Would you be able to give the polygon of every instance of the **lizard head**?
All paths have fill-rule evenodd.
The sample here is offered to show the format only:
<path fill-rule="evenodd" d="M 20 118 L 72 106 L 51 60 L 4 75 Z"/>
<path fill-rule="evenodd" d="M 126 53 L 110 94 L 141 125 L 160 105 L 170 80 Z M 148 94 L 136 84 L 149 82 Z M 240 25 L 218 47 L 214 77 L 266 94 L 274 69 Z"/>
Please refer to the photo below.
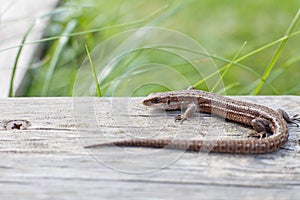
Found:
<path fill-rule="evenodd" d="M 142 103 L 146 106 L 152 106 L 157 105 L 168 104 L 168 96 L 163 93 L 153 93 L 151 94 L 147 97 L 144 99 Z"/>
<path fill-rule="evenodd" d="M 178 109 L 178 101 L 176 96 L 172 95 L 172 93 L 170 92 L 162 92 L 160 93 L 153 93 L 149 95 L 149 96 L 144 99 L 142 103 L 146 106 L 157 107 L 161 107 L 168 110 L 173 110 Z"/>

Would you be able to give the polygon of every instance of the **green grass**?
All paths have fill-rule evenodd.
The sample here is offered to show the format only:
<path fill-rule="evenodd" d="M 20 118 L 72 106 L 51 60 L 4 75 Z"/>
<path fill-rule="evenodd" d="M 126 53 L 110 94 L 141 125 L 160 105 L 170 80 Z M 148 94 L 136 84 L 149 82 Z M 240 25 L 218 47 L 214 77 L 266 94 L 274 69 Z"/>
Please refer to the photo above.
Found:
<path fill-rule="evenodd" d="M 105 96 L 143 96 L 154 91 L 174 89 L 184 89 L 190 84 L 199 89 L 208 89 L 218 93 L 235 94 L 268 94 L 276 95 L 291 94 L 300 95 L 299 73 L 300 55 L 299 45 L 300 41 L 300 26 L 298 20 L 299 16 L 300 0 L 284 2 L 279 0 L 269 1 L 250 0 L 240 1 L 223 0 L 189 1 L 157 0 L 150 1 L 140 0 L 121 1 L 79 0 L 68 1 L 64 0 L 58 8 L 50 13 L 51 18 L 43 39 L 23 44 L 39 43 L 43 44 L 45 49 L 42 57 L 33 59 L 33 67 L 29 72 L 32 81 L 23 92 L 22 96 L 72 96 L 74 92 L 80 95 L 76 87 L 80 85 L 86 93 L 81 95 L 96 95 L 100 93 Z M 135 51 L 119 54 L 118 60 L 112 60 L 108 72 L 104 73 L 100 67 L 114 50 L 107 46 L 103 52 L 97 45 L 125 31 L 144 27 L 160 27 L 174 30 L 184 33 L 202 45 L 209 52 L 199 51 L 191 48 L 187 49 L 183 46 L 181 50 L 186 53 L 198 55 L 201 59 L 190 62 L 172 52 L 176 48 L 168 47 L 136 49 Z M 206 62 L 212 71 L 200 73 L 191 64 L 201 62 L 204 71 Z M 126 39 L 118 41 L 121 46 L 124 42 L 130 49 L 138 45 L 141 40 L 137 35 L 134 42 L 126 43 Z M 22 48 L 22 45 L 10 48 Z M 211 61 L 216 64 L 215 70 Z M 85 45 L 89 47 L 88 52 Z"/>
<path fill-rule="evenodd" d="M 9 92 L 8 97 L 13 97 L 14 93 L 13 88 L 14 90 L 14 84 L 16 72 L 20 57 L 21 54 L 25 43 L 28 36 L 32 30 L 32 29 L 34 26 L 34 24 L 32 24 L 23 37 L 21 44 L 18 51 L 15 59 L 14 64 L 12 71 L 11 80 L 10 78 Z"/>
<path fill-rule="evenodd" d="M 87 45 L 85 46 L 88 58 L 91 66 L 91 70 L 93 75 L 94 81 L 96 85 L 96 87 L 97 97 L 101 97 L 102 96 L 99 82 L 97 76 L 97 74 L 95 66 L 91 57 L 90 52 Z"/>
<path fill-rule="evenodd" d="M 255 95 L 259 93 L 264 83 L 267 79 L 268 78 L 280 55 L 283 50 L 283 49 L 292 33 L 293 30 L 296 25 L 297 21 L 299 20 L 300 14 L 300 8 L 297 12 L 297 13 L 291 23 L 285 35 L 284 34 L 284 38 L 281 42 L 270 63 L 267 67 L 259 83 L 255 89 L 254 93 Z"/>

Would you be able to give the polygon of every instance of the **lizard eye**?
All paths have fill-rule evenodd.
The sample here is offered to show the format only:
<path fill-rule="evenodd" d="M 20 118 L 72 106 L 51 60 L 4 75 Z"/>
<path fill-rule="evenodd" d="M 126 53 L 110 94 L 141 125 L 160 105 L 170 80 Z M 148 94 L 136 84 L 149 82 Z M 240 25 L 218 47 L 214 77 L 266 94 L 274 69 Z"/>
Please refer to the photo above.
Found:
<path fill-rule="evenodd" d="M 158 98 L 154 98 L 150 101 L 154 104 L 156 104 L 160 102 Z"/>

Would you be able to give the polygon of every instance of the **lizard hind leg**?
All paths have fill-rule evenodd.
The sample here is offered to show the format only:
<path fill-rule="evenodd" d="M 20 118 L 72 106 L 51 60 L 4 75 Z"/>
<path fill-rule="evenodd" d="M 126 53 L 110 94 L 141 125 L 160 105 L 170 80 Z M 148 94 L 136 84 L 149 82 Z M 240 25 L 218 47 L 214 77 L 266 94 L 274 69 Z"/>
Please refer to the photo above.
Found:
<path fill-rule="evenodd" d="M 252 126 L 256 132 L 257 133 L 250 134 L 249 137 L 259 137 L 261 139 L 264 137 L 268 137 L 268 133 L 271 132 L 270 123 L 270 121 L 266 119 L 262 118 L 256 118 L 252 120 L 251 123 Z"/>
<path fill-rule="evenodd" d="M 300 116 L 297 114 L 291 117 L 287 114 L 287 112 L 281 109 L 278 109 L 277 112 L 284 118 L 287 123 L 291 123 L 297 125 L 295 126 L 299 127 L 299 124 L 296 122 L 300 122 Z"/>

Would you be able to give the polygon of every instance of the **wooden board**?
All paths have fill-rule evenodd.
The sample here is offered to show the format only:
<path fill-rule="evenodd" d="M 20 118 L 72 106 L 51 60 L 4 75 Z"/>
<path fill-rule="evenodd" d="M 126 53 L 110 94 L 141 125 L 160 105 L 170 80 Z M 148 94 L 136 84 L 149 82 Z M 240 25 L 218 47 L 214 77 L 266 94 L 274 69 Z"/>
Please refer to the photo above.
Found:
<path fill-rule="evenodd" d="M 300 149 L 299 145 L 300 129 L 294 126 L 290 126 L 290 137 L 286 145 L 278 151 L 270 154 L 258 155 L 240 155 L 209 153 L 198 153 L 163 149 L 106 147 L 90 150 L 86 150 L 83 146 L 92 144 L 132 137 L 149 137 L 154 138 L 165 137 L 178 138 L 217 137 L 222 139 L 227 137 L 246 138 L 253 130 L 247 127 L 205 114 L 200 114 L 181 125 L 174 122 L 174 118 L 179 112 L 165 112 L 141 106 L 141 98 L 17 98 L 13 99 L 0 99 L 0 153 L 1 157 L 0 166 L 0 199 L 98 199 L 102 198 L 121 199 L 230 199 L 298 199 L 300 192 Z M 240 99 L 267 105 L 275 109 L 282 108 L 291 114 L 300 113 L 300 98 L 295 96 L 282 96 L 278 97 L 234 97 Z M 21 127 L 22 130 L 17 130 L 19 123 L 25 120 Z"/>

